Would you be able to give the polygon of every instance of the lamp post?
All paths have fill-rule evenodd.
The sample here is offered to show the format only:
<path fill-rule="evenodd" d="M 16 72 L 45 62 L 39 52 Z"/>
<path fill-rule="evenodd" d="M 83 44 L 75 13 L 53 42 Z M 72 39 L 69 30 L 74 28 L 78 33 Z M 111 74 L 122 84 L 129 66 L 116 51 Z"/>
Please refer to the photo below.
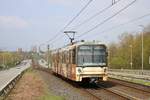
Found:
<path fill-rule="evenodd" d="M 110 53 L 111 54 L 110 50 L 109 49 L 108 51 L 108 55 L 107 53 L 108 60 L 108 64 L 109 70 L 111 66 L 110 67 L 111 57 Z"/>
<path fill-rule="evenodd" d="M 149 57 L 149 65 L 150 63 L 150 55 Z"/>
<path fill-rule="evenodd" d="M 141 33 L 142 43 L 141 41 L 142 45 L 142 52 L 141 53 L 142 57 L 141 55 L 142 61 L 142 66 L 141 71 L 142 69 L 142 75 L 143 73 L 143 60 L 144 62 L 143 54 L 144 56 L 143 49 L 144 46 L 143 41 L 143 30 Z M 138 25 L 144 30 L 145 27 L 142 25 Z"/>
<path fill-rule="evenodd" d="M 5 58 L 4 54 L 2 54 L 3 60 L 3 65 L 5 68 Z"/>
<path fill-rule="evenodd" d="M 132 47 L 134 46 L 130 45 L 130 65 L 132 70 L 133 66 L 133 51 Z"/>
<path fill-rule="evenodd" d="M 48 64 L 48 69 L 49 67 L 49 63 L 50 65 L 49 58 L 49 53 L 50 45 L 47 45 L 47 51 L 48 49 L 47 53 L 48 52 L 47 60 Z"/>

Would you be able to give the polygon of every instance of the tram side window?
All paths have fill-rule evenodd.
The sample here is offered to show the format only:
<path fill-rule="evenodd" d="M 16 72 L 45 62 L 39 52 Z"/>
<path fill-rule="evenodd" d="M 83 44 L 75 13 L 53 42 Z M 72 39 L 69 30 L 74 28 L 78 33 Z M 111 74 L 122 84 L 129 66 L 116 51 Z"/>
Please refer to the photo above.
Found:
<path fill-rule="evenodd" d="M 73 50 L 70 50 L 69 53 L 69 63 L 72 64 L 73 62 L 72 57 L 73 59 L 72 55 L 73 57 Z"/>
<path fill-rule="evenodd" d="M 72 52 L 72 64 L 75 64 L 76 60 L 75 62 L 76 58 L 75 59 L 76 54 L 75 49 L 73 49 Z"/>
<path fill-rule="evenodd" d="M 66 51 L 67 59 L 67 65 L 69 62 L 69 51 Z"/>
<path fill-rule="evenodd" d="M 62 63 L 62 53 L 60 53 L 60 63 Z"/>
<path fill-rule="evenodd" d="M 63 53 L 61 53 L 61 58 L 63 64 Z"/>
<path fill-rule="evenodd" d="M 71 64 L 71 50 L 68 51 L 69 57 L 69 64 Z"/>
<path fill-rule="evenodd" d="M 65 55 L 63 51 L 62 54 L 62 63 L 66 62 L 64 61 L 65 59 Z"/>
<path fill-rule="evenodd" d="M 58 51 L 57 56 L 57 62 L 58 64 L 60 59 L 59 58 L 60 56 Z"/>
<path fill-rule="evenodd" d="M 67 58 L 66 51 L 64 51 L 64 63 L 66 63 L 67 59 L 66 61 Z"/>
<path fill-rule="evenodd" d="M 64 51 L 64 63 L 66 63 L 66 56 Z"/>

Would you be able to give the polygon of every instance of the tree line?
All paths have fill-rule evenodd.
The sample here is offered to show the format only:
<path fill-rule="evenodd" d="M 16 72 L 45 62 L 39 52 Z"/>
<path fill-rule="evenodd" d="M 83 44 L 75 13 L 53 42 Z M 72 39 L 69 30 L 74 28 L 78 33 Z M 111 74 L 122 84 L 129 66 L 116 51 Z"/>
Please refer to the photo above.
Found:
<path fill-rule="evenodd" d="M 30 54 L 27 52 L 21 52 L 23 53 L 16 52 L 2 51 L 0 51 L 0 69 L 5 69 L 9 68 L 14 67 L 19 64 L 20 64 L 21 61 L 25 59 L 29 59 L 30 58 Z"/>
<path fill-rule="evenodd" d="M 150 69 L 150 30 L 150 26 L 148 26 L 148 27 L 144 29 L 142 33 L 137 33 L 139 34 L 134 35 L 130 33 L 123 33 L 119 38 L 120 41 L 117 43 L 113 43 L 109 44 L 109 66 L 110 68 L 123 69 L 141 69 L 142 63 L 142 35 L 141 35 L 143 32 L 143 56 L 144 62 L 143 60 L 144 69 Z"/>

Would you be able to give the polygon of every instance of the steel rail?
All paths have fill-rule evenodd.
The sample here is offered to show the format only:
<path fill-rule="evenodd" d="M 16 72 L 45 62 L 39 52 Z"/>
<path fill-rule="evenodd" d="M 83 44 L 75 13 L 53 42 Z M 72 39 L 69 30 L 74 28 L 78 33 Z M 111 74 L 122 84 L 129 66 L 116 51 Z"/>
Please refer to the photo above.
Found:
<path fill-rule="evenodd" d="M 150 89 L 150 88 L 149 86 L 145 86 L 137 83 L 130 82 L 122 80 L 111 78 L 110 78 L 113 83 L 123 86 L 130 88 L 131 88 L 141 91 L 148 93 L 150 93 L 150 90 L 149 91 L 145 89 L 148 88 Z M 117 81 L 119 82 L 116 82 Z M 127 86 L 127 84 L 128 84 L 128 85 Z M 144 89 L 141 89 L 142 88 Z"/>

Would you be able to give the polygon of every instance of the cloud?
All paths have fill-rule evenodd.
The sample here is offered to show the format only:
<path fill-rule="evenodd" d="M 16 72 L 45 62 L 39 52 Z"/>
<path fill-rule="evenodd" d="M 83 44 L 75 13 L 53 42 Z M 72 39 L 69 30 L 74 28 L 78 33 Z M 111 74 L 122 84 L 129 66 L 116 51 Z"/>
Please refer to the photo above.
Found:
<path fill-rule="evenodd" d="M 23 29 L 28 27 L 29 25 L 29 23 L 23 19 L 19 17 L 15 16 L 0 16 L 0 29 Z"/>

